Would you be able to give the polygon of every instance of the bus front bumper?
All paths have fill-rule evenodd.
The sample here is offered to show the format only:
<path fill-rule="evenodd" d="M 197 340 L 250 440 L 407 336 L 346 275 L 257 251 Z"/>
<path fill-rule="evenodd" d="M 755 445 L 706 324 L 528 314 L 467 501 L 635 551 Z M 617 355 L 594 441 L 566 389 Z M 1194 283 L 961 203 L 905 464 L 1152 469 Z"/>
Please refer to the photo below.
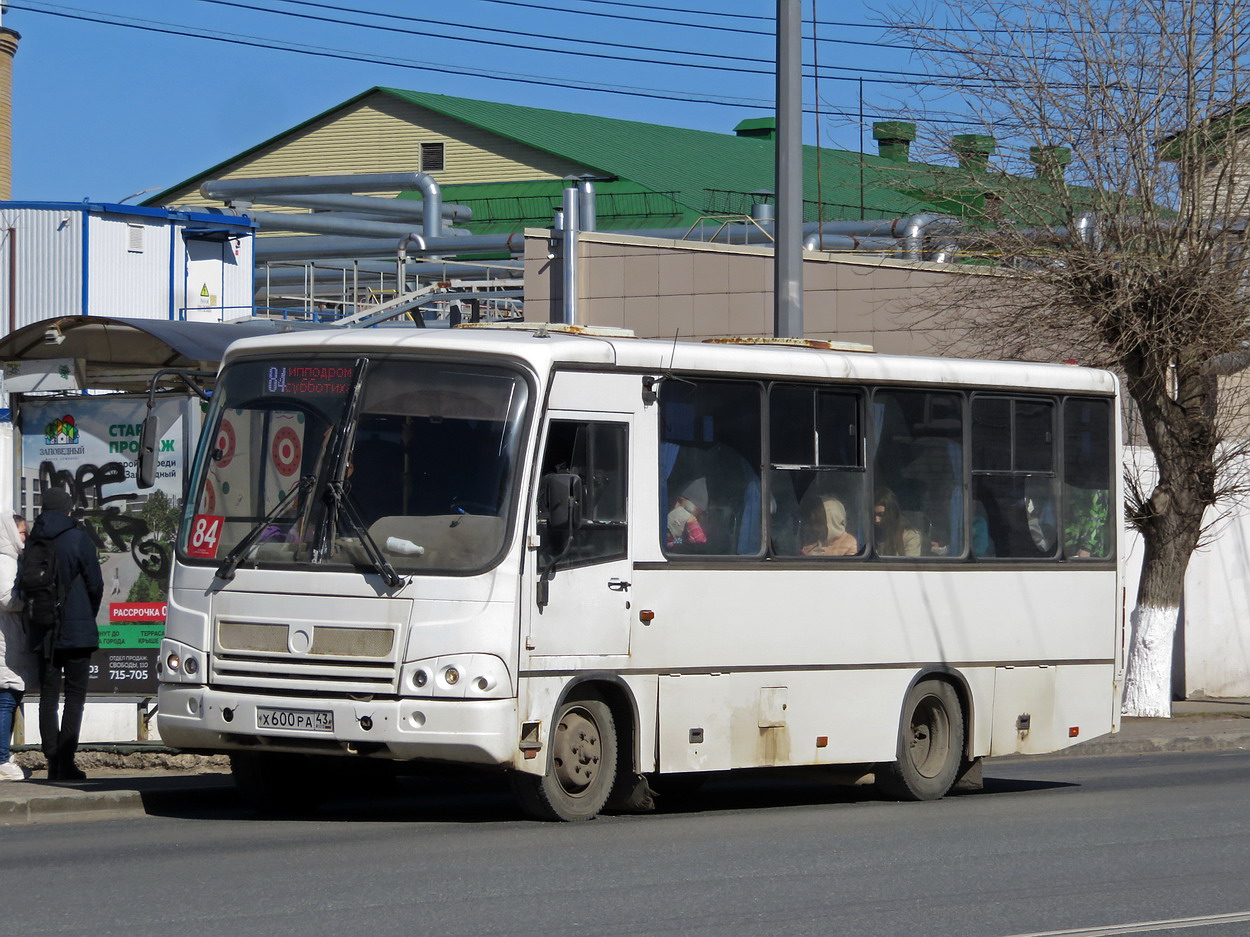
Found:
<path fill-rule="evenodd" d="M 217 753 L 258 749 L 314 754 L 364 755 L 397 760 L 425 760 L 499 766 L 512 765 L 518 754 L 516 699 L 456 700 L 423 699 L 358 701 L 346 699 L 314 699 L 234 692 L 202 686 L 162 684 L 158 692 L 158 726 L 161 739 L 170 746 L 191 751 Z"/>

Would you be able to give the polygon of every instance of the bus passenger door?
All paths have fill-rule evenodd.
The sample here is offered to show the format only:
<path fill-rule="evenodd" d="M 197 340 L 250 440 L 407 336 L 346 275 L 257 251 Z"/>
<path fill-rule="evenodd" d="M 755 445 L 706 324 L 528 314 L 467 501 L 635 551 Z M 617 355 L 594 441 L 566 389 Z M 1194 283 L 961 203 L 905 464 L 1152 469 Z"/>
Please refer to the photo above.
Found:
<path fill-rule="evenodd" d="M 544 478 L 554 475 L 576 476 L 580 484 L 580 524 L 565 533 L 547 529 L 548 509 L 541 494 L 530 505 L 536 516 L 537 541 L 528 552 L 527 577 L 530 584 L 529 625 L 524 631 L 524 649 L 534 656 L 591 656 L 629 654 L 631 567 L 628 551 L 627 500 L 631 415 L 548 410 L 538 484 L 541 492 Z"/>

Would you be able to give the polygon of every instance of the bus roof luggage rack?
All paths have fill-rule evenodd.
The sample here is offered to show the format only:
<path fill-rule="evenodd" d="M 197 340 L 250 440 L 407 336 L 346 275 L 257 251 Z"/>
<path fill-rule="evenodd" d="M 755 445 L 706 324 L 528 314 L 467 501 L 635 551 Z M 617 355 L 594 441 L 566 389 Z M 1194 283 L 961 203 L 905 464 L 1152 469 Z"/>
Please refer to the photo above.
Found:
<path fill-rule="evenodd" d="M 861 353 L 876 353 L 872 345 L 850 342 L 841 342 L 824 340 L 778 337 L 738 336 L 740 337 L 714 338 L 703 339 L 703 343 L 726 344 L 761 345 L 804 348 Z"/>
<path fill-rule="evenodd" d="M 560 323 L 522 322 L 512 321 L 461 323 L 454 328 L 499 329 L 505 329 L 525 331 L 532 331 L 540 335 L 554 333 L 588 336 L 606 338 L 633 338 L 637 336 L 631 329 L 603 326 L 585 326 Z"/>

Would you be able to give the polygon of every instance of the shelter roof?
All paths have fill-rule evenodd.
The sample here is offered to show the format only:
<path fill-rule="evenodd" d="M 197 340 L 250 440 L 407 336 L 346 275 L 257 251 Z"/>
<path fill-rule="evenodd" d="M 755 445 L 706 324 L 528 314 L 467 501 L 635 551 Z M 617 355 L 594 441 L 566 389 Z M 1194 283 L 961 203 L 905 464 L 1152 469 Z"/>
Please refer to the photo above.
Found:
<path fill-rule="evenodd" d="M 0 361 L 30 361 L 73 358 L 81 363 L 87 388 L 113 390 L 145 390 L 153 372 L 165 368 L 216 369 L 227 347 L 236 340 L 294 331 L 308 326 L 286 320 L 248 319 L 227 323 L 197 322 L 92 316 L 63 316 L 34 322 L 0 338 Z"/>

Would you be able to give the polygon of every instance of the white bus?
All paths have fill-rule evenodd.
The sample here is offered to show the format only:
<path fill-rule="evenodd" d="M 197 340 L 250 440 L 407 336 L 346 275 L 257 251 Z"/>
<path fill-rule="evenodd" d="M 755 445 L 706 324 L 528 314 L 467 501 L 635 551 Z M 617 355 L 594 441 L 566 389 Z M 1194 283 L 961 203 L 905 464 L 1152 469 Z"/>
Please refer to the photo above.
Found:
<path fill-rule="evenodd" d="M 958 783 L 975 787 L 984 756 L 1053 751 L 1117 729 L 1123 667 L 1118 383 L 1110 373 L 1070 366 L 887 356 L 811 343 L 683 343 L 635 339 L 617 330 L 536 327 L 317 331 L 237 342 L 225 357 L 188 488 L 160 654 L 159 733 L 173 747 L 230 754 L 238 787 L 258 805 L 282 809 L 311 804 L 320 756 L 487 766 L 509 772 L 521 804 L 536 816 L 577 821 L 614 807 L 642 807 L 667 776 L 769 766 L 853 766 L 890 798 L 937 799 Z"/>

